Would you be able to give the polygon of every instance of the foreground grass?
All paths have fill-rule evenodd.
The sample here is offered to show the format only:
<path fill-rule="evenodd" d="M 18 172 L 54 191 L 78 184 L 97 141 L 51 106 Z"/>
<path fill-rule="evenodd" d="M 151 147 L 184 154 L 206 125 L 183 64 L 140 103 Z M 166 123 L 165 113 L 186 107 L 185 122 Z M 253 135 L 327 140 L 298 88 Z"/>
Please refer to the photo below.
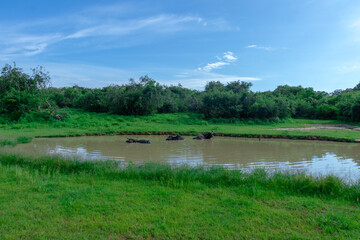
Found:
<path fill-rule="evenodd" d="M 122 169 L 113 162 L 104 163 L 71 161 L 57 158 L 45 158 L 35 159 L 12 155 L 0 157 L 0 239 L 9 239 L 170 239 L 307 239 L 311 238 L 320 239 L 360 239 L 360 211 L 359 206 L 360 184 L 347 185 L 335 177 L 318 179 L 300 174 L 290 174 L 280 173 L 271 175 L 262 170 L 246 173 L 235 171 L 226 171 L 220 168 L 205 169 L 201 168 L 191 169 L 183 167 L 173 169 L 169 166 L 155 164 L 139 165 L 130 165 Z"/>
<path fill-rule="evenodd" d="M 0 145 L 12 144 L 18 142 L 18 138 L 26 139 L 30 139 L 34 137 L 56 136 L 60 137 L 68 136 L 72 136 L 127 133 L 180 133 L 186 135 L 195 135 L 199 133 L 212 130 L 216 133 L 231 135 L 239 135 L 253 137 L 258 135 L 281 136 L 287 136 L 291 138 L 305 138 L 313 136 L 336 140 L 353 141 L 360 138 L 360 131 L 328 130 L 321 129 L 304 131 L 298 130 L 275 130 L 279 128 L 300 128 L 306 126 L 306 124 L 336 124 L 342 122 L 331 120 L 315 120 L 291 119 L 276 123 L 262 123 L 250 121 L 244 122 L 227 122 L 223 120 L 205 120 L 201 115 L 188 113 L 158 114 L 151 116 L 138 117 L 91 113 L 73 109 L 62 109 L 61 113 L 65 114 L 66 118 L 62 121 L 22 123 L 0 124 Z"/>

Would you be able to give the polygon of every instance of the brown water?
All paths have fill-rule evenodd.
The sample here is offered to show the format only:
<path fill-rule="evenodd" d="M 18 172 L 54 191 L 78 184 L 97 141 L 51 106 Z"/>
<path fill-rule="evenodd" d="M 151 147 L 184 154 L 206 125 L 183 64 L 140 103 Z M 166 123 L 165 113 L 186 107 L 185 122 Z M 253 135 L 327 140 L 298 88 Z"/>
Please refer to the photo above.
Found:
<path fill-rule="evenodd" d="M 351 143 L 336 143 L 332 142 L 279 140 L 261 139 L 263 140 L 226 137 L 216 137 L 210 140 L 193 140 L 190 136 L 183 141 L 165 141 L 166 136 L 138 136 L 138 138 L 151 140 L 152 144 L 125 143 L 126 136 L 97 136 L 95 137 L 51 138 L 34 139 L 31 143 L 18 145 L 8 150 L 29 155 L 43 155 L 50 154 L 96 160 L 113 160 L 120 161 L 127 165 L 130 161 L 134 163 L 153 162 L 160 162 L 174 164 L 187 164 L 192 166 L 201 165 L 219 165 L 234 169 L 246 169 L 258 167 L 270 169 L 291 170 L 300 170 L 315 175 L 322 175 L 333 174 L 348 180 L 355 180 L 360 179 L 360 145 Z"/>

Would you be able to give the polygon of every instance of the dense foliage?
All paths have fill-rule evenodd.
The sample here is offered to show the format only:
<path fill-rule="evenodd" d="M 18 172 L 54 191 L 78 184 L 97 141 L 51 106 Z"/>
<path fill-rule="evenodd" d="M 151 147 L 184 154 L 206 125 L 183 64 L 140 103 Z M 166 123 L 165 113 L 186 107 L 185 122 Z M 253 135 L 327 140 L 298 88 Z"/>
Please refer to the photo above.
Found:
<path fill-rule="evenodd" d="M 360 83 L 352 89 L 336 90 L 331 94 L 297 86 L 278 86 L 274 91 L 258 92 L 251 91 L 251 83 L 236 81 L 224 84 L 219 81 L 212 81 L 207 83 L 204 91 L 191 90 L 180 86 L 170 86 L 162 85 L 147 76 L 143 76 L 136 82 L 133 78 L 126 84 L 109 86 L 99 89 L 86 88 L 77 86 L 60 88 L 47 87 L 50 77 L 40 68 L 34 69 L 32 77 L 22 72 L 23 71 L 15 66 L 6 65 L 3 69 L 0 79 L 0 114 L 12 120 L 23 118 L 33 119 L 28 115 L 37 117 L 40 115 L 53 116 L 57 107 L 65 107 L 78 108 L 93 112 L 105 112 L 122 115 L 131 115 L 136 116 L 160 113 L 190 112 L 203 114 L 207 118 L 244 119 L 281 119 L 290 117 L 297 118 L 324 119 L 335 119 L 356 122 L 360 121 Z"/>
<path fill-rule="evenodd" d="M 17 67 L 14 63 L 14 66 L 6 65 L 2 70 L 0 77 L 0 113 L 11 120 L 17 120 L 24 115 L 33 111 L 40 110 L 42 105 L 46 102 L 42 90 L 46 88 L 50 78 L 48 74 L 44 72 L 42 68 L 40 67 L 32 69 L 32 74 L 31 76 L 22 72 L 22 69 Z"/>
<path fill-rule="evenodd" d="M 205 91 L 190 90 L 181 86 L 169 86 L 161 85 L 145 75 L 137 82 L 132 80 L 127 84 L 110 86 L 99 89 L 84 88 L 77 86 L 65 88 L 51 88 L 47 89 L 49 97 L 60 107 L 73 107 L 95 112 L 108 112 L 123 115 L 149 115 L 155 113 L 191 112 L 203 114 L 207 118 L 248 119 L 281 119 L 290 117 L 297 118 L 324 119 L 335 119 L 355 122 L 360 121 L 360 92 L 357 88 L 329 93 L 316 91 L 311 88 L 304 88 L 300 86 L 278 86 L 274 91 L 260 92 L 254 92 L 250 90 L 252 83 L 236 81 L 225 84 L 218 82 L 209 82 L 205 87 Z"/>

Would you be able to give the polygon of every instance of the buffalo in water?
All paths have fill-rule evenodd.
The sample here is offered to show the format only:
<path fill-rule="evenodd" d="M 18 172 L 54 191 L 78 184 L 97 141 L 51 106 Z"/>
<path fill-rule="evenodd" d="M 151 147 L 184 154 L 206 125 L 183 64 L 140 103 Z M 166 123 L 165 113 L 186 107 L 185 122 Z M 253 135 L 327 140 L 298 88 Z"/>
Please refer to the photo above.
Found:
<path fill-rule="evenodd" d="M 193 139 L 197 140 L 210 139 L 214 136 L 214 133 L 212 132 L 208 132 L 206 133 L 200 134 L 193 138 Z"/>
<path fill-rule="evenodd" d="M 175 135 L 177 136 L 170 136 L 165 140 L 185 140 L 185 138 L 180 135 Z"/>
<path fill-rule="evenodd" d="M 127 143 L 139 143 L 146 144 L 150 144 L 152 143 L 148 140 L 139 140 L 131 138 L 127 138 L 126 144 Z"/>

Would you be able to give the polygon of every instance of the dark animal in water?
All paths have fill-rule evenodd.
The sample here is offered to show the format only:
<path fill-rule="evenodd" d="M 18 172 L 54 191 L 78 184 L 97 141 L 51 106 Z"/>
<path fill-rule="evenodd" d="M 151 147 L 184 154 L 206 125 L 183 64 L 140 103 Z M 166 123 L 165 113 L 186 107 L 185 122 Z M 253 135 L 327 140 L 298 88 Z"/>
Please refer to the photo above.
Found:
<path fill-rule="evenodd" d="M 131 138 L 127 138 L 126 143 L 135 143 L 136 141 L 136 140 Z"/>
<path fill-rule="evenodd" d="M 177 136 L 170 136 L 165 140 L 185 140 L 185 138 L 180 135 L 175 135 Z"/>
<path fill-rule="evenodd" d="M 193 139 L 197 140 L 210 139 L 214 136 L 214 133 L 212 132 L 208 132 L 206 133 L 200 134 L 193 138 Z"/>
<path fill-rule="evenodd" d="M 152 143 L 148 140 L 140 140 L 129 138 L 128 137 L 126 143 L 139 143 L 146 144 L 150 144 Z"/>

